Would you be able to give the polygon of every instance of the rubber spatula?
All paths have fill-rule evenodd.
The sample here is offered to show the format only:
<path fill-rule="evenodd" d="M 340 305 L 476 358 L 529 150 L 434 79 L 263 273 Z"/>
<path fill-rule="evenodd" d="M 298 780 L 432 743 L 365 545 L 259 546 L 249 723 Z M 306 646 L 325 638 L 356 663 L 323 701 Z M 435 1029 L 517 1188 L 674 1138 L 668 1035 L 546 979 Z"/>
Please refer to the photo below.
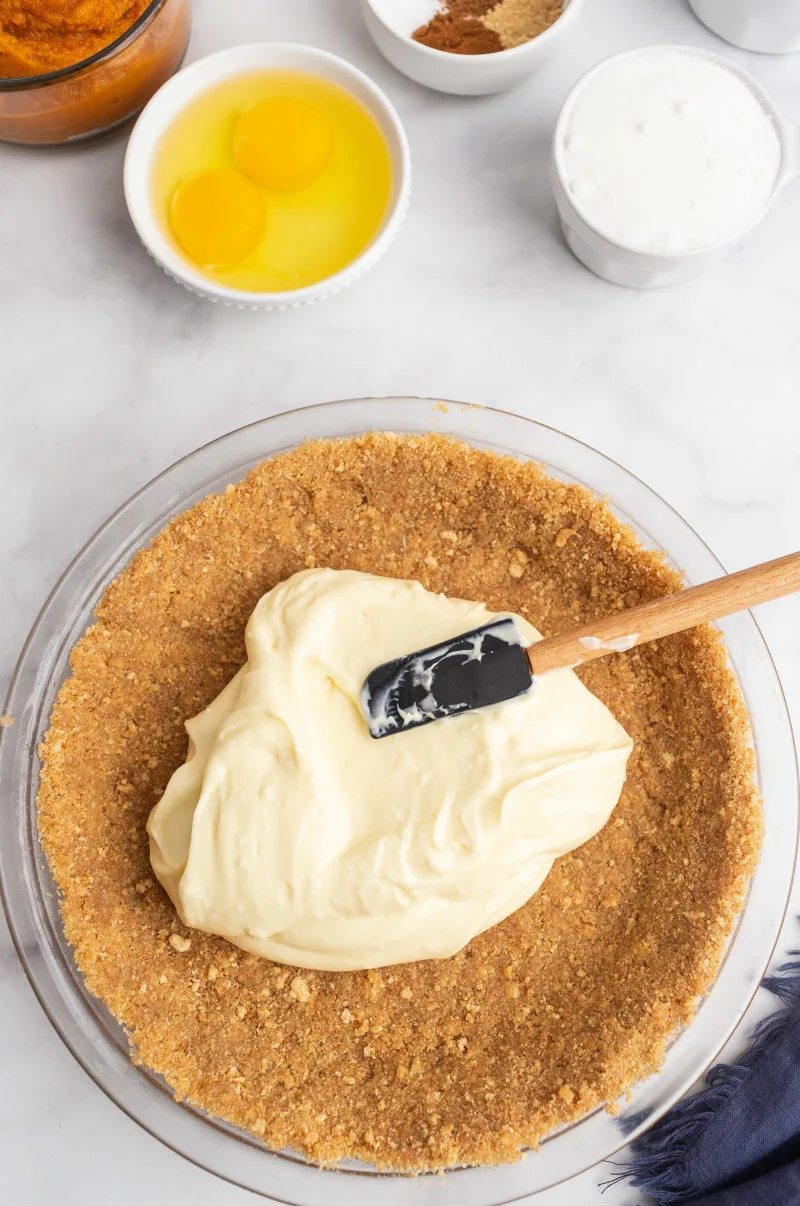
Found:
<path fill-rule="evenodd" d="M 437 646 L 433 646 L 380 665 L 368 675 L 362 690 L 362 706 L 372 738 L 381 738 L 462 713 L 510 700 L 527 692 L 534 685 L 536 676 L 552 670 L 573 668 L 594 659 L 616 653 L 800 590 L 800 551 L 592 622 L 583 627 L 524 646 L 513 617 L 502 618 Z"/>

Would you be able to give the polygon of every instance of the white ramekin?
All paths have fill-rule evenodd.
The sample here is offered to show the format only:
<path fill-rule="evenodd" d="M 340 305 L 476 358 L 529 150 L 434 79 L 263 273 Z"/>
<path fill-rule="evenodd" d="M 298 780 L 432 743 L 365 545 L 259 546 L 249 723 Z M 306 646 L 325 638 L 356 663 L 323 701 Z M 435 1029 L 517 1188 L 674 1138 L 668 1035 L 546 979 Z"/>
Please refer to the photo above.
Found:
<path fill-rule="evenodd" d="M 752 76 L 724 57 L 690 46 L 646 46 L 602 60 L 581 78 L 568 95 L 559 113 L 552 144 L 551 175 L 563 235 L 573 254 L 595 274 L 613 283 L 629 287 L 650 288 L 676 284 L 697 276 L 722 257 L 763 218 L 787 181 L 800 173 L 800 128 L 787 123 L 780 114 L 770 96 Z M 652 54 L 653 50 L 675 50 L 709 59 L 735 74 L 749 86 L 773 122 L 781 141 L 782 153 L 781 165 L 774 187 L 761 212 L 750 225 L 733 238 L 694 252 L 663 255 L 646 253 L 610 239 L 594 228 L 588 215 L 580 210 L 567 190 L 563 155 L 565 134 L 573 106 L 578 96 L 611 61 Z"/>
<path fill-rule="evenodd" d="M 505 91 L 522 83 L 553 59 L 570 30 L 574 29 L 583 0 L 565 0 L 563 13 L 551 27 L 533 39 L 514 48 L 484 55 L 461 55 L 435 49 L 414 41 L 411 36 L 413 28 L 405 35 L 384 19 L 383 11 L 387 0 L 361 0 L 362 11 L 367 28 L 380 51 L 398 70 L 416 82 L 438 91 L 462 95 L 478 95 Z"/>
<path fill-rule="evenodd" d="M 800 5 L 797 0 L 689 0 L 690 6 L 701 21 L 714 32 L 732 44 L 752 51 L 781 54 L 800 50 Z"/>
<path fill-rule="evenodd" d="M 291 43 L 257 43 L 228 48 L 199 60 L 179 72 L 158 91 L 144 109 L 133 130 L 126 153 L 124 171 L 125 196 L 132 221 L 147 251 L 166 273 L 189 290 L 209 300 L 242 309 L 286 310 L 326 298 L 354 282 L 377 263 L 396 235 L 407 211 L 411 186 L 411 165 L 407 138 L 396 111 L 384 93 L 364 73 L 342 59 L 318 49 Z M 213 281 L 191 265 L 174 246 L 156 215 L 151 185 L 153 156 L 163 134 L 178 114 L 199 94 L 223 80 L 248 71 L 272 68 L 291 69 L 313 73 L 345 88 L 369 110 L 385 136 L 392 160 L 393 186 L 386 214 L 378 233 L 355 260 L 329 278 L 297 290 L 272 293 L 240 290 Z"/>

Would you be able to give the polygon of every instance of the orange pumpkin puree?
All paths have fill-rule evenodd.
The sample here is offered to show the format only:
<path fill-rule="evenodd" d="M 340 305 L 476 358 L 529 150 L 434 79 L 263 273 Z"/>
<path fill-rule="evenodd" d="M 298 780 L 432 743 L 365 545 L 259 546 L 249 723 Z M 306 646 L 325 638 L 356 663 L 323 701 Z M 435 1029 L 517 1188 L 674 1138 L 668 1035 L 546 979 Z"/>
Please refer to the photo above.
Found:
<path fill-rule="evenodd" d="M 149 12 L 150 0 L 0 0 L 0 140 L 24 143 L 53 144 L 90 136 L 117 125 L 139 111 L 155 92 L 180 66 L 190 36 L 191 0 L 163 0 Z M 119 40 L 121 44 L 111 54 L 88 66 L 77 66 Z M 146 11 L 149 16 L 130 39 L 123 37 Z M 72 66 L 76 69 L 40 83 L 40 76 Z"/>
<path fill-rule="evenodd" d="M 150 0 L 0 0 L 0 77 L 13 78 L 33 76 L 69 67 L 90 57 L 110 44 L 129 29 L 148 6 Z"/>

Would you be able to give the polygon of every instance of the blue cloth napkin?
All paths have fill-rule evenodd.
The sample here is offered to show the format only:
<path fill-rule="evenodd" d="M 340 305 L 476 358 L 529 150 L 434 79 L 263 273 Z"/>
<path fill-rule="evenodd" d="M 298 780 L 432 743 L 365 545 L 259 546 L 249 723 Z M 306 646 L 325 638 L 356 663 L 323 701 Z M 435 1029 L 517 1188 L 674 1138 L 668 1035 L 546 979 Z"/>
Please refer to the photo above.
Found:
<path fill-rule="evenodd" d="M 703 1206 L 800 1206 L 800 961 L 782 966 L 778 975 L 766 978 L 762 985 L 782 1000 L 786 1007 L 756 1026 L 752 1048 L 738 1066 L 716 1065 L 707 1075 L 707 1089 L 677 1105 L 633 1146 L 634 1157 L 624 1175 L 659 1203 L 697 1203 Z"/>

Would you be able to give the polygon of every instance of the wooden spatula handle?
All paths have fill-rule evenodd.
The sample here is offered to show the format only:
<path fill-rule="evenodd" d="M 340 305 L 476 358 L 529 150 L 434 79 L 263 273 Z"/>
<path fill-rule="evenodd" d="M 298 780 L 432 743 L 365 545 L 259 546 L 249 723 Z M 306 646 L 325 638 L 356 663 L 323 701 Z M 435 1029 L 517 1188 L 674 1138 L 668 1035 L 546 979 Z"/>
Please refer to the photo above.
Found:
<path fill-rule="evenodd" d="M 571 632 L 548 638 L 529 647 L 526 652 L 534 675 L 548 670 L 574 666 L 614 652 L 621 652 L 638 645 L 800 590 L 800 551 L 778 559 L 749 568 L 593 622 Z"/>

